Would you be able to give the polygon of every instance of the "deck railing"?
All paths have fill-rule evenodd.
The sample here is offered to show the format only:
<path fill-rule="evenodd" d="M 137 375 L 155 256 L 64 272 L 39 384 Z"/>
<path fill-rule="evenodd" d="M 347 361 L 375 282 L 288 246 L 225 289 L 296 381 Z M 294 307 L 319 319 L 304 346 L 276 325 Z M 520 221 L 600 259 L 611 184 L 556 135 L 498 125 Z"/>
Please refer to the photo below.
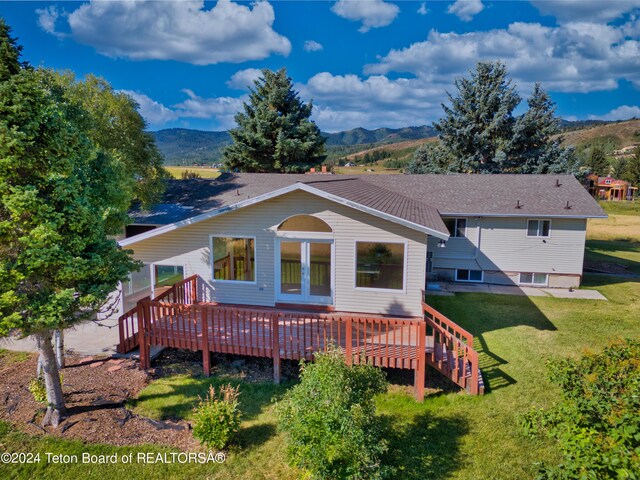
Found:
<path fill-rule="evenodd" d="M 150 301 L 151 297 L 147 296 L 137 302 L 136 306 L 132 308 L 119 317 L 118 321 L 119 333 L 119 343 L 117 349 L 118 353 L 126 353 L 133 350 L 139 346 L 139 327 L 143 303 Z M 159 301 L 172 302 L 176 304 L 184 305 L 193 304 L 198 302 L 197 287 L 197 276 L 195 275 L 178 282 L 153 299 Z"/>
<path fill-rule="evenodd" d="M 433 347 L 427 355 L 427 363 L 433 366 L 448 377 L 455 383 L 475 395 L 484 393 L 484 388 L 480 379 L 478 352 L 473 347 L 473 335 L 424 302 L 422 306 L 427 329 L 427 336 L 432 337 Z"/>

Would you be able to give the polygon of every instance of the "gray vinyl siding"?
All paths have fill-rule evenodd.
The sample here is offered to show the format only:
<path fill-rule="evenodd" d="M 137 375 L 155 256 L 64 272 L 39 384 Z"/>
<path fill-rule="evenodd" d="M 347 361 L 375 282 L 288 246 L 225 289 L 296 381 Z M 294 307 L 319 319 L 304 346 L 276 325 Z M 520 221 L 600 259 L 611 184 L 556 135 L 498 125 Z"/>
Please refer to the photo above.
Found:
<path fill-rule="evenodd" d="M 479 269 L 487 271 L 510 272 L 531 272 L 572 275 L 582 275 L 586 225 L 586 219 L 551 219 L 550 238 L 534 237 L 527 237 L 527 218 L 487 217 L 481 219 L 469 218 L 467 222 L 467 238 L 451 238 L 447 243 L 445 248 L 437 248 L 437 240 L 429 239 L 429 245 L 434 257 L 433 263 L 434 269 Z"/>
<path fill-rule="evenodd" d="M 339 311 L 389 314 L 413 316 L 421 315 L 421 291 L 424 287 L 426 262 L 427 236 L 414 230 L 305 192 L 297 191 L 251 206 L 247 207 L 186 227 L 135 243 L 129 247 L 134 251 L 135 258 L 147 263 L 184 266 L 186 277 L 197 273 L 203 281 L 200 288 L 206 300 L 213 300 L 224 303 L 271 306 L 276 303 L 275 280 L 275 230 L 282 221 L 291 216 L 301 214 L 312 214 L 323 220 L 332 227 L 335 250 L 334 307 Z M 405 291 L 379 290 L 374 292 L 355 288 L 355 240 L 384 242 L 407 242 L 407 265 Z M 247 236 L 256 238 L 256 283 L 212 282 L 209 235 L 226 236 Z"/>

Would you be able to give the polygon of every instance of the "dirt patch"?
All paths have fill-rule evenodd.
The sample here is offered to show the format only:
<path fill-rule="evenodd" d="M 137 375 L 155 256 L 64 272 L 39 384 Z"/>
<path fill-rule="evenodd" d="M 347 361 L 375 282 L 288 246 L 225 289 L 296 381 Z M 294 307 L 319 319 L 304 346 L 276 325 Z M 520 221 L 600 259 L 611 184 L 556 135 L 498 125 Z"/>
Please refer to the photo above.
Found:
<path fill-rule="evenodd" d="M 584 269 L 586 272 L 601 273 L 611 274 L 626 275 L 634 275 L 634 272 L 626 266 L 618 263 L 606 262 L 601 262 L 585 260 L 584 265 Z"/>
<path fill-rule="evenodd" d="M 7 362 L 0 358 L 0 419 L 7 421 L 26 433 L 37 435 L 47 434 L 65 438 L 117 445 L 136 445 L 148 443 L 173 446 L 184 450 L 198 448 L 198 443 L 193 439 L 188 422 L 158 422 L 132 414 L 124 405 L 127 399 L 134 397 L 151 381 L 152 377 L 138 368 L 138 361 L 101 358 L 83 359 L 77 356 L 67 356 L 67 366 L 63 370 L 63 385 L 69 417 L 56 429 L 50 427 L 42 428 L 40 423 L 44 410 L 43 404 L 36 403 L 28 389 L 29 382 L 35 377 L 37 357 L 34 353 L 26 361 L 14 363 Z"/>

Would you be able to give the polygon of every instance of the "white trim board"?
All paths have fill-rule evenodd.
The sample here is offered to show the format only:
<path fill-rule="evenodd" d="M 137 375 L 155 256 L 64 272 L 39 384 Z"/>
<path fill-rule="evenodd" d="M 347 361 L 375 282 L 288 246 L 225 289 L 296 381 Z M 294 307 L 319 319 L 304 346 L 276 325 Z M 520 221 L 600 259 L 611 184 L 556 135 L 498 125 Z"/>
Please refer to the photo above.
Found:
<path fill-rule="evenodd" d="M 296 183 L 286 187 L 230 205 L 177 222 L 124 239 L 118 242 L 122 248 L 139 242 L 154 237 L 227 213 L 296 191 L 300 190 L 375 216 L 446 241 L 450 235 L 380 211 L 323 191 L 302 183 Z"/>

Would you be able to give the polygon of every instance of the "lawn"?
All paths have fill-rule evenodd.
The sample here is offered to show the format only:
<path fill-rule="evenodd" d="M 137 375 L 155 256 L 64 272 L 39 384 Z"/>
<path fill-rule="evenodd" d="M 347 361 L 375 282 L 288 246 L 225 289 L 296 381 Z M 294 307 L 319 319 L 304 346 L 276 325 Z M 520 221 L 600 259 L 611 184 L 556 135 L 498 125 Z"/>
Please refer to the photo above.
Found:
<path fill-rule="evenodd" d="M 587 348 L 599 350 L 612 338 L 640 335 L 640 283 L 603 276 L 586 276 L 585 287 L 599 289 L 610 302 L 539 297 L 532 298 L 481 294 L 458 294 L 454 297 L 430 297 L 429 302 L 476 335 L 487 392 L 484 397 L 473 397 L 459 393 L 441 393 L 427 398 L 423 404 L 416 404 L 406 387 L 393 386 L 388 393 L 378 398 L 379 411 L 389 424 L 392 452 L 388 460 L 398 468 L 398 478 L 409 479 L 427 478 L 494 479 L 532 478 L 535 473 L 534 461 L 558 461 L 557 451 L 551 443 L 530 440 L 522 434 L 518 426 L 518 415 L 533 406 L 551 405 L 559 393 L 546 379 L 545 362 L 549 358 L 578 355 Z M 300 474 L 286 466 L 282 437 L 276 432 L 276 420 L 273 406 L 290 385 L 240 382 L 242 403 L 245 414 L 237 445 L 230 450 L 227 461 L 221 465 L 121 465 L 95 466 L 90 469 L 82 465 L 50 465 L 45 471 L 44 464 L 23 466 L 19 469 L 0 464 L 0 477 L 93 478 L 174 478 L 205 477 L 219 479 L 298 479 Z M 219 385 L 227 379 L 180 376 L 159 379 L 147 387 L 131 405 L 135 412 L 155 418 L 189 417 L 199 395 L 204 395 L 208 384 Z M 0 443 L 9 451 L 30 451 L 116 453 L 169 451 L 156 446 L 125 448 L 25 436 L 4 425 L 0 429 Z"/>
<path fill-rule="evenodd" d="M 217 178 L 220 174 L 220 170 L 208 167 L 186 166 L 165 166 L 165 168 L 174 178 L 178 179 L 182 179 L 182 173 L 186 171 L 191 172 L 195 172 L 203 178 Z"/>
<path fill-rule="evenodd" d="M 634 202 L 599 202 L 610 217 L 606 219 L 592 219 L 588 221 L 586 249 L 586 260 L 591 264 L 597 267 L 608 264 L 616 264 L 624 266 L 632 273 L 640 274 L 640 201 Z"/>

